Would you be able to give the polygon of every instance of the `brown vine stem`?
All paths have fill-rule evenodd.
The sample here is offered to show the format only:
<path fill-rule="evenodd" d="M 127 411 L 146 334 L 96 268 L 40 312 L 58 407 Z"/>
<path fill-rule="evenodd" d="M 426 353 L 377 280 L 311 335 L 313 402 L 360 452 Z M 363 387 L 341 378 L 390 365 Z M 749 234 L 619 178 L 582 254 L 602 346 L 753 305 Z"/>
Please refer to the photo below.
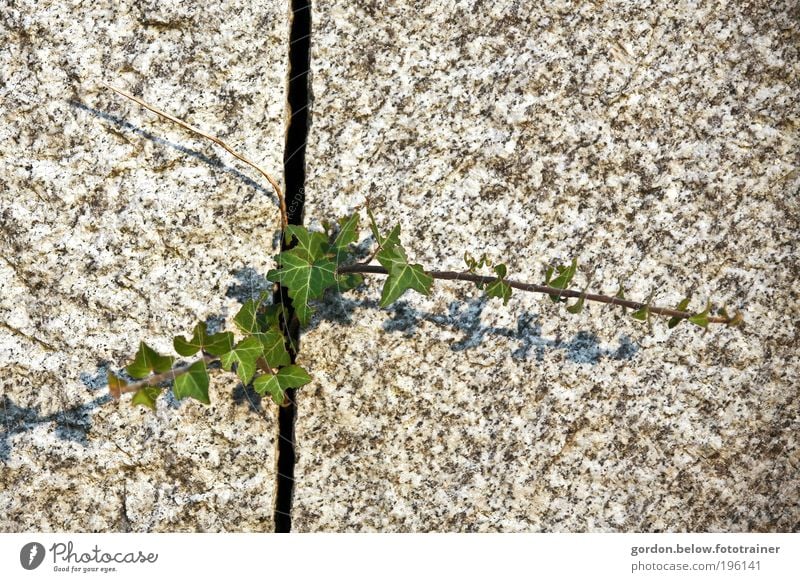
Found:
<path fill-rule="evenodd" d="M 172 381 L 178 376 L 187 372 L 190 366 L 202 360 L 197 360 L 189 364 L 173 368 L 166 372 L 154 375 L 139 381 L 113 387 L 109 382 L 109 390 L 113 398 L 118 400 L 123 393 L 135 392 L 141 388 L 147 386 L 155 386 L 165 382 Z M 220 359 L 217 357 L 208 355 L 204 355 L 202 359 L 207 365 Z"/>
<path fill-rule="evenodd" d="M 279 203 L 282 230 L 288 225 L 288 218 L 285 199 L 279 184 L 273 177 L 254 162 L 234 150 L 220 139 L 201 130 L 178 118 L 160 110 L 139 98 L 112 86 L 100 80 L 100 84 L 106 88 L 136 103 L 163 118 L 168 120 L 193 133 L 211 141 L 221 147 L 230 154 L 242 162 L 248 165 L 257 171 L 267 180 L 274 190 L 278 199 Z"/>
<path fill-rule="evenodd" d="M 510 287 L 524 291 L 552 295 L 567 298 L 584 298 L 584 300 L 620 306 L 637 310 L 647 306 L 649 304 L 600 294 L 588 293 L 584 291 L 557 288 L 541 285 L 520 282 L 503 279 Z M 470 272 L 442 271 L 425 271 L 428 275 L 435 279 L 465 281 L 484 284 L 489 284 L 499 280 L 495 277 L 478 275 Z M 337 273 L 381 274 L 386 276 L 388 271 L 384 267 L 375 265 L 365 265 L 361 263 L 339 267 Z M 649 306 L 648 310 L 650 314 L 687 319 L 695 315 L 694 313 L 668 308 Z M 742 322 L 742 315 L 737 312 L 733 317 L 715 316 L 708 316 L 708 322 L 732 325 L 736 325 Z"/>

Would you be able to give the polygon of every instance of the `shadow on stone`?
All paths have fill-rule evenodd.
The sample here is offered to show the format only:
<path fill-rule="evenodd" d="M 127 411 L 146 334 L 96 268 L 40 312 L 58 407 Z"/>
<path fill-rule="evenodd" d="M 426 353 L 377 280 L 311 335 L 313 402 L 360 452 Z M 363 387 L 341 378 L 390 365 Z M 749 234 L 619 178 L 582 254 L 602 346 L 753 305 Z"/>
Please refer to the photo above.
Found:
<path fill-rule="evenodd" d="M 90 412 L 111 401 L 111 395 L 105 394 L 87 402 L 74 405 L 50 414 L 42 415 L 38 406 L 30 407 L 19 406 L 8 396 L 4 394 L 0 411 L 0 461 L 8 461 L 11 446 L 10 438 L 14 435 L 32 430 L 38 425 L 48 423 L 55 423 L 54 432 L 59 439 L 76 442 L 84 446 L 88 445 L 88 436 L 92 426 Z"/>
<path fill-rule="evenodd" d="M 597 335 L 587 331 L 580 331 L 572 338 L 566 341 L 559 338 L 550 339 L 542 337 L 542 327 L 538 322 L 537 315 L 526 312 L 518 316 L 516 328 L 488 326 L 481 323 L 481 316 L 488 302 L 486 296 L 467 301 L 454 301 L 450 303 L 446 314 L 421 312 L 413 308 L 405 301 L 399 301 L 387 309 L 392 318 L 383 323 L 384 330 L 391 333 L 401 333 L 410 336 L 416 333 L 420 321 L 428 321 L 442 328 L 463 332 L 463 337 L 451 345 L 452 351 L 465 351 L 500 337 L 517 340 L 520 345 L 512 354 L 514 359 L 525 360 L 534 357 L 539 361 L 543 360 L 545 352 L 549 350 L 564 350 L 568 359 L 577 363 L 595 364 L 602 359 L 631 360 L 639 349 L 627 335 L 620 336 L 618 346 L 614 348 L 602 346 Z M 352 312 L 358 307 L 381 309 L 376 300 L 356 301 L 339 296 L 329 299 L 319 307 L 319 317 L 345 325 L 352 325 Z M 316 325 L 312 321 L 311 328 Z"/>
<path fill-rule="evenodd" d="M 235 177 L 255 190 L 270 196 L 277 206 L 278 201 L 273 191 L 266 188 L 240 171 L 225 165 L 221 160 L 215 157 L 211 157 L 199 151 L 166 140 L 138 127 L 123 119 L 103 111 L 95 109 L 71 98 L 67 103 L 75 108 L 112 123 L 118 128 L 128 130 L 141 136 L 155 143 L 169 147 L 194 158 L 212 167 Z M 249 202 L 250 198 L 244 201 Z"/>

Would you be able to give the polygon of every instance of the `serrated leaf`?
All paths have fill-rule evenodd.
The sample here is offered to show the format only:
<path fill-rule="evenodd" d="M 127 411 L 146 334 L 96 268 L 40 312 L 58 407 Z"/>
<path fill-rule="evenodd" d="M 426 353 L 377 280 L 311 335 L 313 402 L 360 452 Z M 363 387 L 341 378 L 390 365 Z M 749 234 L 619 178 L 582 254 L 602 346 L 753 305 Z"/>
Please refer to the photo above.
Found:
<path fill-rule="evenodd" d="M 262 356 L 263 352 L 263 346 L 257 337 L 251 336 L 238 343 L 232 350 L 225 354 L 219 359 L 224 369 L 230 371 L 235 363 L 236 366 L 236 374 L 244 385 L 248 385 L 256 371 L 258 358 Z"/>
<path fill-rule="evenodd" d="M 280 405 L 285 401 L 285 390 L 292 388 L 298 388 L 310 382 L 312 377 L 301 367 L 296 365 L 290 365 L 280 369 L 277 374 L 267 374 L 259 376 L 253 383 L 253 387 L 260 395 L 268 394 L 272 397 L 273 401 Z"/>
<path fill-rule="evenodd" d="M 170 370 L 174 362 L 174 358 L 160 355 L 143 342 L 141 342 L 133 362 L 126 367 L 126 371 L 131 377 L 139 379 L 148 376 L 150 372 L 161 373 Z"/>
<path fill-rule="evenodd" d="M 128 385 L 126 381 L 120 378 L 111 372 L 107 372 L 107 381 L 110 393 L 114 399 L 119 400 L 121 396 L 121 389 Z"/>
<path fill-rule="evenodd" d="M 686 297 L 676 306 L 676 310 L 685 312 L 690 302 L 690 297 Z M 677 326 L 685 318 L 677 317 L 677 316 L 671 318 L 668 322 L 668 328 L 671 329 Z"/>
<path fill-rule="evenodd" d="M 141 405 L 149 408 L 155 411 L 156 409 L 156 400 L 161 392 L 161 388 L 150 386 L 145 386 L 136 391 L 131 401 L 133 405 Z"/>
<path fill-rule="evenodd" d="M 546 272 L 547 285 L 557 289 L 565 289 L 569 286 L 577 271 L 578 262 L 574 258 L 569 266 L 557 266 L 556 269 L 557 275 L 554 279 L 550 279 L 553 273 L 552 266 Z M 566 298 L 556 295 L 549 295 L 552 302 L 566 301 Z"/>
<path fill-rule="evenodd" d="M 269 366 L 273 368 L 290 364 L 291 360 L 289 353 L 286 349 L 284 336 L 280 331 L 270 330 L 268 332 L 255 334 L 252 337 L 258 340 L 261 345 L 262 350 L 262 354 Z"/>
<path fill-rule="evenodd" d="M 296 245 L 287 252 L 292 254 L 309 262 L 313 262 L 323 256 L 323 249 L 327 242 L 326 234 L 315 231 L 309 231 L 305 227 L 298 225 L 288 225 L 285 229 L 287 240 L 291 243 L 292 238 L 296 241 Z"/>
<path fill-rule="evenodd" d="M 501 279 L 498 279 L 486 285 L 485 291 L 487 296 L 499 298 L 503 300 L 503 304 L 506 305 L 512 293 L 512 288 L 506 282 Z"/>
<path fill-rule="evenodd" d="M 280 283 L 286 287 L 301 325 L 305 326 L 309 323 L 313 310 L 309 305 L 309 300 L 322 297 L 325 290 L 337 284 L 335 263 L 326 258 L 317 259 L 313 264 L 297 256 L 286 253 L 280 254 L 281 268 L 270 271 L 267 276 L 268 280 Z"/>
<path fill-rule="evenodd" d="M 386 307 L 392 303 L 403 294 L 406 290 L 411 289 L 415 290 L 425 295 L 429 295 L 431 286 L 433 282 L 433 278 L 426 273 L 421 265 L 417 264 L 411 265 L 407 263 L 397 263 L 391 271 L 384 284 L 380 305 L 382 307 Z"/>
<path fill-rule="evenodd" d="M 179 400 L 190 397 L 206 405 L 210 404 L 209 393 L 209 377 L 206 366 L 205 360 L 200 360 L 190 366 L 187 371 L 175 377 L 173 392 L 176 398 Z"/>
<path fill-rule="evenodd" d="M 229 332 L 223 332 L 211 335 L 207 335 L 207 327 L 205 323 L 201 322 L 194 327 L 192 339 L 187 340 L 182 336 L 176 336 L 173 340 L 173 344 L 176 351 L 179 355 L 186 357 L 192 356 L 201 350 L 218 357 L 231 349 L 233 344 L 233 334 Z"/>

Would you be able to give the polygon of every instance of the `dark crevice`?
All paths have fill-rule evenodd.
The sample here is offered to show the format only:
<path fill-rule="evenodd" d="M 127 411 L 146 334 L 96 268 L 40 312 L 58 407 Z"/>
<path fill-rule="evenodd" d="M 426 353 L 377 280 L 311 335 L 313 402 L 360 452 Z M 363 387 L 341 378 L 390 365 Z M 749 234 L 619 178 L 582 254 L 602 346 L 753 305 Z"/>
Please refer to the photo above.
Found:
<path fill-rule="evenodd" d="M 291 18 L 289 53 L 289 70 L 288 99 L 289 117 L 284 154 L 284 173 L 287 214 L 289 224 L 302 224 L 305 187 L 305 150 L 309 121 L 309 98 L 308 75 L 310 60 L 311 0 L 290 0 Z M 275 531 L 281 533 L 290 532 L 295 463 L 294 428 L 297 411 L 295 401 L 295 390 L 287 390 L 289 405 L 279 408 L 278 468 L 275 516 Z M 275 300 L 287 307 L 284 331 L 289 340 L 289 349 L 293 363 L 296 357 L 299 339 L 299 325 L 285 288 L 281 287 L 276 293 Z M 287 250 L 285 238 L 281 243 L 282 250 Z"/>

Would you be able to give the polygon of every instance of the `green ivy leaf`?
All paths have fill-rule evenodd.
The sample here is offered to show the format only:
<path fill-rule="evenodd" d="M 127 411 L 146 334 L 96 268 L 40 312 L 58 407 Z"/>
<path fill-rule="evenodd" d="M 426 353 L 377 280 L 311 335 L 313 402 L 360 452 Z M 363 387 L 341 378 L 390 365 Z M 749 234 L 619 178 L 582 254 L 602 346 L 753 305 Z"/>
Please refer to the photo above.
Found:
<path fill-rule="evenodd" d="M 173 390 L 175 397 L 179 400 L 190 397 L 206 405 L 210 404 L 209 393 L 209 377 L 206 366 L 206 361 L 201 359 L 190 366 L 186 372 L 176 376 Z"/>
<path fill-rule="evenodd" d="M 261 345 L 263 356 L 270 367 L 276 368 L 280 366 L 291 364 L 290 356 L 285 346 L 285 339 L 282 333 L 276 330 L 269 330 L 268 332 L 255 334 L 252 337 L 258 340 Z"/>
<path fill-rule="evenodd" d="M 209 336 L 207 333 L 207 325 L 201 321 L 195 326 L 191 340 L 187 340 L 182 336 L 176 336 L 173 340 L 173 344 L 176 351 L 179 355 L 186 357 L 192 356 L 201 350 L 213 355 L 219 356 L 229 351 L 233 345 L 233 334 L 230 332 L 222 332 Z"/>
<path fill-rule="evenodd" d="M 583 309 L 588 289 L 590 287 L 592 280 L 592 276 L 590 276 L 581 294 L 576 302 L 572 306 L 568 306 L 567 309 L 568 312 L 574 314 L 579 314 Z"/>
<path fill-rule="evenodd" d="M 145 386 L 136 391 L 133 397 L 132 402 L 133 405 L 141 405 L 149 408 L 155 411 L 156 409 L 156 398 L 161 394 L 161 389 L 157 387 Z"/>
<path fill-rule="evenodd" d="M 336 266 L 330 259 L 322 258 L 311 263 L 289 251 L 279 254 L 280 268 L 269 272 L 266 278 L 273 282 L 278 282 L 287 287 L 289 296 L 293 301 L 293 305 L 301 325 L 305 326 L 309 323 L 313 310 L 309 305 L 309 300 L 322 297 L 325 290 L 337 284 L 336 273 Z"/>
<path fill-rule="evenodd" d="M 502 278 L 494 281 L 488 284 L 485 289 L 486 295 L 490 297 L 496 297 L 502 299 L 504 305 L 506 305 L 512 293 L 512 288 Z"/>
<path fill-rule="evenodd" d="M 263 346 L 257 337 L 251 336 L 238 343 L 232 350 L 225 354 L 219 359 L 224 369 L 230 371 L 235 363 L 236 365 L 236 374 L 244 385 L 248 385 L 256 371 L 257 363 L 258 358 L 263 355 Z"/>
<path fill-rule="evenodd" d="M 552 280 L 553 270 L 551 266 L 546 271 L 546 285 L 558 289 L 565 289 L 569 286 L 577 271 L 578 262 L 574 258 L 569 266 L 557 266 L 556 268 L 557 276 Z M 557 295 L 549 295 L 552 302 L 564 302 L 568 299 Z"/>
<path fill-rule="evenodd" d="M 631 314 L 631 317 L 640 321 L 648 321 L 650 317 L 650 310 L 653 294 L 651 294 L 643 305 L 637 310 Z"/>
<path fill-rule="evenodd" d="M 131 377 L 139 379 L 148 376 L 150 372 L 161 373 L 170 370 L 174 362 L 174 358 L 167 356 L 162 356 L 149 347 L 143 342 L 141 342 L 133 362 L 126 367 L 126 371 Z"/>
<path fill-rule="evenodd" d="M 689 318 L 688 317 L 688 321 L 693 324 L 699 326 L 703 328 L 707 328 L 709 321 L 709 315 L 711 306 L 709 301 L 704 311 L 696 314 Z"/>
<path fill-rule="evenodd" d="M 295 240 L 296 244 L 289 252 L 300 258 L 312 263 L 324 255 L 323 251 L 327 241 L 325 234 L 320 232 L 310 232 L 305 227 L 297 225 L 288 225 L 285 229 L 288 241 Z"/>
<path fill-rule="evenodd" d="M 349 217 L 341 220 L 339 231 L 334 241 L 332 246 L 338 249 L 345 249 L 351 244 L 357 242 L 358 238 L 359 215 L 357 211 Z"/>
<path fill-rule="evenodd" d="M 425 273 L 422 266 L 418 264 L 411 265 L 407 263 L 401 264 L 399 263 L 394 266 L 386 280 L 383 289 L 380 304 L 381 307 L 386 307 L 392 303 L 402 295 L 406 290 L 411 289 L 415 290 L 425 295 L 429 295 L 433 281 L 432 277 Z"/>
<path fill-rule="evenodd" d="M 243 333 L 248 334 L 256 333 L 262 331 L 259 320 L 259 311 L 260 301 L 251 298 L 245 301 L 245 302 L 234 317 L 234 321 L 237 326 Z"/>
<path fill-rule="evenodd" d="M 627 299 L 625 297 L 624 290 L 622 284 L 620 284 L 620 286 L 617 292 L 614 297 L 623 300 Z M 624 314 L 627 312 L 627 307 L 623 305 L 621 306 Z"/>
<path fill-rule="evenodd" d="M 501 263 L 493 267 L 494 270 L 498 277 L 501 279 L 505 278 L 507 274 L 507 268 L 505 264 Z"/>
<path fill-rule="evenodd" d="M 340 292 L 345 292 L 355 288 L 362 284 L 364 280 L 362 275 L 357 273 L 346 273 L 337 275 L 337 290 Z"/>
<path fill-rule="evenodd" d="M 400 226 L 398 225 L 393 228 L 388 236 L 384 238 L 381 235 L 371 210 L 367 209 L 370 220 L 370 228 L 376 240 L 381 247 L 386 248 L 400 243 L 399 234 L 400 236 Z"/>
<path fill-rule="evenodd" d="M 690 297 L 686 297 L 676 306 L 676 310 L 681 311 L 686 311 L 690 301 Z M 684 318 L 678 317 L 677 316 L 671 318 L 668 322 L 668 328 L 671 329 L 677 326 Z"/>
<path fill-rule="evenodd" d="M 280 405 L 284 403 L 286 390 L 292 388 L 298 388 L 310 382 L 312 377 L 301 367 L 296 365 L 290 365 L 280 369 L 277 374 L 268 374 L 262 375 L 255 379 L 253 383 L 253 388 L 261 395 L 268 394 L 272 397 L 273 401 Z"/>

